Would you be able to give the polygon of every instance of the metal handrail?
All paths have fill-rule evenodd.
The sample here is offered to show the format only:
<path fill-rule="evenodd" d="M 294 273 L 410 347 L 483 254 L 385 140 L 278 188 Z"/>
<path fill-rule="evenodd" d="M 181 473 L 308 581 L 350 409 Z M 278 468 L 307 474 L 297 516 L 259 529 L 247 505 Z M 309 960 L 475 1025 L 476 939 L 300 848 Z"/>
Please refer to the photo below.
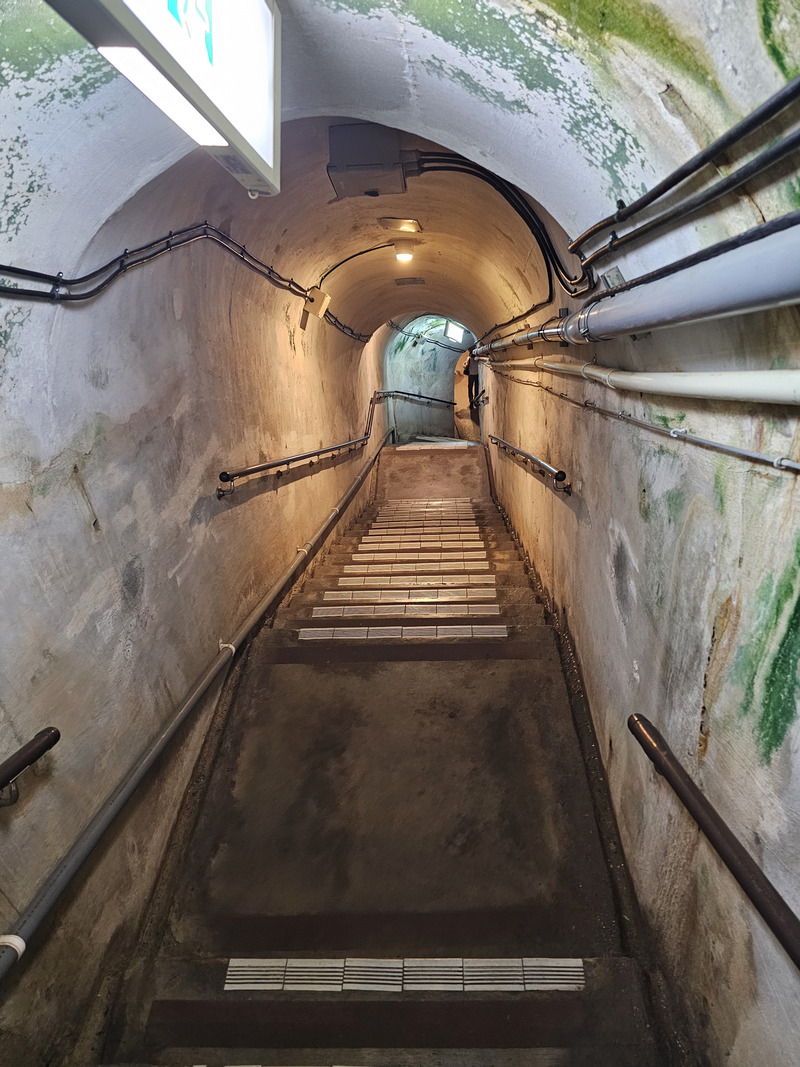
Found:
<path fill-rule="evenodd" d="M 790 907 L 695 783 L 678 760 L 661 734 L 645 716 L 634 714 L 628 718 L 628 727 L 660 775 L 664 777 L 772 931 L 795 965 L 800 969 L 800 918 Z"/>
<path fill-rule="evenodd" d="M 0 764 L 0 790 L 8 785 L 26 768 L 35 762 L 58 742 L 61 736 L 59 730 L 54 727 L 47 727 L 39 732 L 28 742 L 22 746 L 13 754 Z"/>
<path fill-rule="evenodd" d="M 233 471 L 221 471 L 218 479 L 223 482 L 231 482 L 237 478 L 286 466 L 287 468 L 294 463 L 319 457 L 332 453 L 345 450 L 353 450 L 357 447 L 363 446 L 369 439 L 369 435 L 339 444 L 281 459 L 250 466 Z"/>
<path fill-rule="evenodd" d="M 197 680 L 171 719 L 106 800 L 48 877 L 0 945 L 0 981 L 4 978 L 21 957 L 28 942 L 133 794 L 159 759 L 182 724 L 188 717 L 259 621 L 278 604 L 288 588 L 323 544 L 363 485 L 387 440 L 393 434 L 390 430 L 337 505 L 310 539 L 295 552 L 295 557 L 227 642 L 220 641 L 219 652 Z"/>
<path fill-rule="evenodd" d="M 448 406 L 455 407 L 457 402 L 425 395 L 402 391 L 393 390 L 391 391 L 380 391 L 375 394 L 378 398 L 397 397 L 405 399 L 422 400 L 431 403 L 436 403 Z"/>
<path fill-rule="evenodd" d="M 304 461 L 312 462 L 322 456 L 345 451 L 353 451 L 364 446 L 371 436 L 374 413 L 376 403 L 391 397 L 424 401 L 429 404 L 434 403 L 455 407 L 455 402 L 439 398 L 399 391 L 375 391 L 370 399 L 368 416 L 364 435 L 357 439 L 291 456 L 245 467 L 232 471 L 221 471 L 218 479 L 224 483 L 232 483 L 235 479 L 276 469 L 279 477 L 283 472 L 277 468 L 289 468 L 294 464 Z M 227 490 L 218 487 L 217 492 L 218 500 L 234 491 L 232 486 Z"/>
<path fill-rule="evenodd" d="M 553 479 L 553 490 L 571 496 L 571 484 L 565 482 L 567 477 L 565 472 L 554 467 L 538 457 L 517 447 L 502 439 L 490 434 L 488 439 L 501 450 L 520 457 L 532 464 L 533 473 L 550 475 Z"/>
<path fill-rule="evenodd" d="M 17 802 L 19 793 L 14 781 L 23 770 L 37 761 L 60 740 L 60 731 L 54 727 L 47 727 L 39 732 L 30 740 L 4 761 L 0 765 L 0 806 L 10 806 Z"/>

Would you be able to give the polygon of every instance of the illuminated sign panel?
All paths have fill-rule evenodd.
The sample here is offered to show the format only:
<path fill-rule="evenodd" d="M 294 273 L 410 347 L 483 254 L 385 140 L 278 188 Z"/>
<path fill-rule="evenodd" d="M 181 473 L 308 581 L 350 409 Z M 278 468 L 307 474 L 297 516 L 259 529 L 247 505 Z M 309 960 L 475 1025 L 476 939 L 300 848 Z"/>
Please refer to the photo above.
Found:
<path fill-rule="evenodd" d="M 280 14 L 273 0 L 51 0 L 51 5 L 128 78 L 224 165 L 241 183 L 254 192 L 277 192 L 279 188 L 280 144 Z"/>

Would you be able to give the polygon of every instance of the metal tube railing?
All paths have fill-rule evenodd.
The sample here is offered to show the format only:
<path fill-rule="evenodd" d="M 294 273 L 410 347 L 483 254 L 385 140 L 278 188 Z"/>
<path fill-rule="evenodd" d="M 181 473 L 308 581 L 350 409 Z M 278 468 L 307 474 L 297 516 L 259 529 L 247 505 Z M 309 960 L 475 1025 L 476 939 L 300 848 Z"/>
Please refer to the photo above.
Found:
<path fill-rule="evenodd" d="M 436 403 L 448 406 L 455 407 L 457 402 L 434 397 L 402 391 L 393 390 L 391 391 L 382 391 L 375 394 L 380 399 L 391 397 L 397 397 L 405 399 L 420 400 L 430 403 Z"/>
<path fill-rule="evenodd" d="M 488 439 L 502 451 L 515 455 L 532 464 L 534 473 L 547 474 L 553 478 L 553 487 L 555 491 L 571 495 L 571 484 L 565 484 L 567 476 L 565 472 L 554 467 L 535 455 L 520 449 L 506 441 L 490 434 Z"/>
<path fill-rule="evenodd" d="M 634 714 L 628 718 L 628 727 L 660 775 L 664 777 L 740 885 L 796 966 L 800 969 L 800 919 L 792 910 L 682 766 L 661 734 L 645 716 Z"/>
<path fill-rule="evenodd" d="M 12 783 L 24 769 L 34 763 L 58 742 L 61 736 L 59 730 L 54 727 L 47 727 L 36 734 L 33 738 L 0 764 L 0 790 Z"/>
<path fill-rule="evenodd" d="M 232 483 L 235 479 L 284 467 L 288 470 L 294 464 L 304 461 L 312 462 L 319 457 L 348 450 L 352 451 L 364 446 L 371 436 L 375 407 L 376 403 L 391 397 L 424 401 L 429 404 L 434 403 L 455 407 L 455 402 L 439 398 L 399 391 L 376 391 L 370 399 L 368 417 L 364 435 L 357 439 L 291 456 L 245 467 L 232 471 L 222 471 L 219 475 L 219 480 L 224 483 Z M 230 490 L 218 489 L 216 494 L 219 499 L 233 491 L 232 486 Z"/>
<path fill-rule="evenodd" d="M 365 444 L 369 438 L 368 435 L 360 438 L 278 460 L 271 461 L 231 471 L 222 471 L 219 475 L 219 480 L 226 483 L 238 478 L 275 469 L 284 466 L 288 467 L 294 463 L 312 459 L 336 452 L 347 450 L 352 450 Z"/>
<path fill-rule="evenodd" d="M 16 922 L 11 933 L 0 936 L 0 981 L 8 973 L 24 952 L 28 942 L 122 809 L 166 748 L 175 734 L 256 624 L 280 599 L 288 586 L 328 536 L 365 481 L 386 442 L 393 433 L 390 429 L 379 447 L 342 498 L 310 540 L 298 549 L 293 560 L 228 642 L 220 642 L 220 651 L 196 682 L 167 725 L 104 803 Z"/>

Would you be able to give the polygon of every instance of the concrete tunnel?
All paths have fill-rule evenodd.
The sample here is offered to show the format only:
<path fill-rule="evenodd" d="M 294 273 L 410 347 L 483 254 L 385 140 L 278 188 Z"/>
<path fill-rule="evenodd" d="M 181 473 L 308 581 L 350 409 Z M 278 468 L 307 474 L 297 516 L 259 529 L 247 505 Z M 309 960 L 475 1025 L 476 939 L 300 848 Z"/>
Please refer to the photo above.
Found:
<path fill-rule="evenodd" d="M 129 271 L 86 303 L 34 302 L 2 293 L 0 463 L 3 573 L 0 648 L 0 760 L 49 724 L 61 730 L 61 743 L 19 778 L 20 800 L 0 812 L 0 923 L 10 934 L 38 891 L 261 597 L 337 504 L 392 425 L 388 404 L 378 404 L 367 446 L 294 478 L 241 479 L 230 497 L 217 499 L 218 472 L 360 438 L 374 391 L 418 387 L 386 380 L 386 354 L 401 330 L 425 314 L 455 321 L 482 339 L 529 329 L 581 309 L 588 297 L 555 282 L 552 301 L 526 316 L 547 294 L 547 265 L 528 227 L 494 187 L 461 171 L 409 175 L 405 192 L 337 199 L 328 176 L 330 126 L 364 122 L 396 132 L 401 152 L 456 153 L 514 186 L 533 204 L 568 272 L 581 272 L 568 242 L 663 178 L 800 74 L 800 21 L 792 0 L 707 0 L 694 4 L 489 0 L 283 0 L 282 188 L 279 196 L 255 199 L 112 69 L 42 0 L 6 0 L 0 11 L 0 127 L 6 171 L 0 220 L 5 265 L 75 278 L 149 241 L 205 220 L 305 289 L 324 276 L 332 314 L 365 341 L 343 333 L 210 241 L 202 240 Z M 799 450 L 796 389 L 783 402 L 658 394 L 523 364 L 503 371 L 502 360 L 589 363 L 642 374 L 752 371 L 763 377 L 800 368 L 797 301 L 782 306 L 618 336 L 573 350 L 550 341 L 491 355 L 481 371 L 480 439 L 487 444 L 498 497 L 532 567 L 551 618 L 574 645 L 620 836 L 662 982 L 672 990 L 703 1062 L 747 1066 L 800 1060 L 797 970 L 695 825 L 627 732 L 629 713 L 648 715 L 794 911 L 800 911 L 800 731 L 797 724 L 800 598 L 800 527 L 795 490 Z M 86 1050 L 139 928 L 225 683 L 221 674 L 4 979 L 0 1048 L 8 1065 L 92 1063 Z M 602 260 L 596 294 L 796 211 L 800 186 L 796 151 L 731 194 Z M 794 129 L 800 115 L 795 103 L 689 181 L 694 194 Z M 491 434 L 541 458 L 569 475 L 570 497 L 490 444 Z M 417 219 L 413 262 L 396 263 L 382 218 Z M 454 388 L 453 363 L 444 361 L 441 388 Z M 351 505 L 353 515 L 367 504 L 366 487 Z"/>

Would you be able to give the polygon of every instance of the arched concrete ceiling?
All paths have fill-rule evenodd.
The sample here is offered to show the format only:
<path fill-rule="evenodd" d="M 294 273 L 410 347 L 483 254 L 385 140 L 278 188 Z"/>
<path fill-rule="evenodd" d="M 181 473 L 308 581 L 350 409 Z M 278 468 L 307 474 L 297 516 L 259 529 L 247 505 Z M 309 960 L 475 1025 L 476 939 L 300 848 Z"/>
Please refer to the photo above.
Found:
<path fill-rule="evenodd" d="M 790 0 L 770 0 L 767 20 L 765 0 L 744 5 L 730 0 L 681 0 L 674 2 L 539 0 L 283 0 L 283 119 L 335 115 L 377 122 L 434 142 L 483 163 L 533 196 L 572 235 L 660 176 L 764 98 L 794 72 L 792 55 L 797 29 Z M 12 231 L 36 257 L 79 248 L 124 201 L 193 148 L 187 138 L 105 64 L 42 0 L 17 0 L 0 13 L 6 102 L 0 134 L 14 163 L 13 185 L 3 198 Z M 696 246 L 697 236 L 691 227 L 679 235 L 675 248 Z"/>
<path fill-rule="evenodd" d="M 495 190 L 476 178 L 458 173 L 431 173 L 408 179 L 406 194 L 333 200 L 325 171 L 327 160 L 327 120 L 311 120 L 285 124 L 287 195 L 296 195 L 292 185 L 297 179 L 303 197 L 313 197 L 314 238 L 324 271 L 350 256 L 396 238 L 413 240 L 415 258 L 408 264 L 397 263 L 392 248 L 376 249 L 334 268 L 322 285 L 331 296 L 333 313 L 366 334 L 388 319 L 433 311 L 462 321 L 480 332 L 546 298 L 547 284 L 542 255 L 524 222 Z M 414 218 L 422 225 L 418 234 L 393 233 L 380 226 L 380 217 Z M 403 148 L 435 148 L 427 142 L 406 135 Z M 397 284 L 411 278 L 423 279 L 424 284 Z"/>
<path fill-rule="evenodd" d="M 341 120 L 301 119 L 284 125 L 283 187 L 280 196 L 250 201 L 236 182 L 200 150 L 177 164 L 134 197 L 120 220 L 110 221 L 86 253 L 81 269 L 89 269 L 133 243 L 206 219 L 224 230 L 284 276 L 311 288 L 332 268 L 322 287 L 330 296 L 332 314 L 359 333 L 370 335 L 387 320 L 431 312 L 457 319 L 478 334 L 544 300 L 548 289 L 541 253 L 523 221 L 497 192 L 477 178 L 459 173 L 436 173 L 409 178 L 407 194 L 336 199 L 327 175 L 329 126 Z M 417 218 L 423 231 L 413 235 L 389 232 L 379 224 L 380 217 Z M 392 248 L 378 248 L 395 238 L 413 238 L 416 250 L 412 263 L 398 264 Z M 269 283 L 242 270 L 236 284 L 256 302 Z M 303 303 L 295 297 L 288 313 L 293 324 L 299 321 Z M 428 142 L 406 136 L 405 147 L 431 147 Z M 396 285 L 407 277 L 422 277 L 425 285 Z M 179 251 L 181 257 L 197 256 L 196 248 Z M 215 250 L 207 254 L 221 260 L 225 254 Z M 144 266 L 137 273 L 143 275 L 154 268 Z M 134 217 L 138 233 L 129 232 Z M 136 208 L 137 199 L 148 208 Z"/>
<path fill-rule="evenodd" d="M 268 260 L 308 285 L 339 259 L 386 239 L 374 220 L 380 215 L 417 216 L 424 227 L 413 272 L 427 283 L 401 292 L 394 284 L 395 261 L 374 252 L 338 270 L 329 280 L 334 314 L 366 333 L 390 315 L 435 310 L 460 319 L 478 331 L 524 309 L 542 293 L 540 262 L 527 232 L 493 193 L 465 176 L 431 175 L 411 180 L 406 196 L 329 204 L 324 121 L 297 134 L 292 119 L 330 115 L 369 120 L 405 131 L 412 146 L 424 138 L 483 163 L 534 197 L 571 235 L 655 179 L 779 85 L 783 76 L 777 38 L 756 49 L 751 42 L 765 30 L 755 3 L 737 11 L 734 21 L 723 0 L 658 7 L 640 0 L 621 0 L 613 5 L 531 0 L 283 0 L 284 190 L 274 205 L 254 207 L 238 189 L 225 194 L 244 240 L 252 229 L 291 219 L 292 235 Z M 5 42 L 36 41 L 35 57 L 21 48 L 10 68 L 3 133 L 16 169 L 5 205 L 15 243 L 11 256 L 37 268 L 70 270 L 81 247 L 129 198 L 193 149 L 188 139 L 100 61 L 42 0 L 19 0 L 3 17 Z M 655 246 L 633 251 L 627 275 L 714 238 L 691 224 Z M 185 200 L 207 202 L 209 218 L 216 213 L 211 188 L 225 188 L 228 177 L 192 163 L 193 180 L 209 184 Z"/>

